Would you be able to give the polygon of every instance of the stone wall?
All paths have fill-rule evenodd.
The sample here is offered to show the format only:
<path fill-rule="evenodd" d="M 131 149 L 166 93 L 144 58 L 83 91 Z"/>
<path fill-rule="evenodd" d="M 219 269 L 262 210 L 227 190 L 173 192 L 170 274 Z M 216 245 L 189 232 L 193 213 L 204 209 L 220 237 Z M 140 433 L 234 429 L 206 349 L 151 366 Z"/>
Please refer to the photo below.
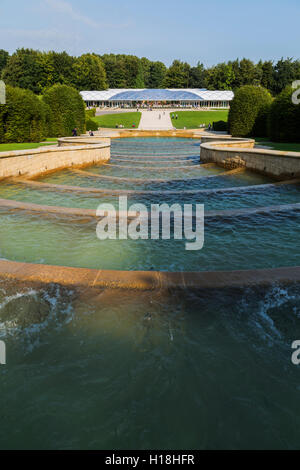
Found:
<path fill-rule="evenodd" d="M 83 167 L 98 162 L 107 162 L 110 158 L 110 143 L 99 143 L 94 145 L 72 146 L 62 148 L 44 147 L 32 150 L 5 152 L 0 152 L 0 178 L 23 176 L 27 178 L 31 178 L 43 174 L 71 167 Z"/>
<path fill-rule="evenodd" d="M 92 137 L 85 135 L 84 136 L 59 138 L 58 141 L 58 145 L 59 147 L 80 145 L 78 146 L 87 145 L 93 145 L 101 143 L 109 143 L 110 145 L 111 139 L 110 137 L 100 136 L 96 136 Z"/>
<path fill-rule="evenodd" d="M 256 172 L 279 179 L 300 178 L 300 153 L 294 152 L 284 152 L 254 148 L 254 141 L 250 139 L 243 139 L 227 138 L 225 142 L 215 141 L 213 138 L 211 143 L 201 143 L 201 162 L 213 162 L 227 169 L 243 167 Z"/>
<path fill-rule="evenodd" d="M 101 129 L 103 130 L 93 133 L 97 136 L 109 137 L 113 139 L 116 138 L 122 138 L 145 137 L 176 137 L 193 138 L 200 139 L 205 129 L 183 130 L 149 130 L 127 129 L 106 129 L 108 130 Z"/>

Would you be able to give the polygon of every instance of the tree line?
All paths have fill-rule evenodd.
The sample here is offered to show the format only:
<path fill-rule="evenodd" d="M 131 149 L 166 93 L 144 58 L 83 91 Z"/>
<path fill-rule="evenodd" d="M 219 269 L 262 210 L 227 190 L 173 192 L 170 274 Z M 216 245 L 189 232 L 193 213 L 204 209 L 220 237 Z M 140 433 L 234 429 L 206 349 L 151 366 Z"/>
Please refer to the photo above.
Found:
<path fill-rule="evenodd" d="M 295 60 L 291 58 L 281 59 L 277 62 L 269 61 L 260 61 L 256 63 L 246 58 L 220 63 L 207 69 L 200 61 L 195 67 L 179 60 L 174 60 L 170 67 L 159 61 L 151 61 L 145 57 L 139 58 L 133 55 L 115 54 L 107 54 L 101 55 L 90 53 L 74 57 L 65 52 L 43 52 L 36 50 L 21 48 L 10 56 L 8 52 L 0 49 L 0 76 L 9 85 L 30 90 L 36 94 L 41 94 L 55 84 L 69 85 L 79 90 L 101 90 L 109 88 L 206 88 L 212 90 L 235 90 L 246 85 L 261 86 L 269 90 L 273 96 L 278 94 L 295 80 L 300 79 L 300 60 Z"/>

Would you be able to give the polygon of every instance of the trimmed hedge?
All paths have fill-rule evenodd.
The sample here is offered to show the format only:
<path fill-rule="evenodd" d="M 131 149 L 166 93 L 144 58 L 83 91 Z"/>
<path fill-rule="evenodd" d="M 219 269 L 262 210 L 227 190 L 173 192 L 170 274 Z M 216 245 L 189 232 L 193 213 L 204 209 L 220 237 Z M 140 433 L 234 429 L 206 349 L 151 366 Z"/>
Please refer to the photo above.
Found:
<path fill-rule="evenodd" d="M 92 130 L 90 131 L 97 131 L 99 128 L 99 126 L 96 121 L 95 121 L 91 119 L 87 119 L 86 122 L 86 130 L 88 131 Z"/>
<path fill-rule="evenodd" d="M 92 108 L 87 110 L 86 111 L 86 130 L 89 131 L 97 131 L 99 128 L 99 126 L 97 122 L 92 119 L 96 116 L 96 108 Z"/>
<path fill-rule="evenodd" d="M 96 108 L 90 108 L 92 109 L 88 109 L 87 108 L 86 113 L 87 118 L 92 118 L 96 116 Z"/>
<path fill-rule="evenodd" d="M 6 105 L 0 105 L 0 143 L 6 143 L 15 142 L 19 143 L 26 142 L 39 142 L 47 137 L 47 110 L 39 98 L 31 91 L 7 86 L 6 89 Z"/>
<path fill-rule="evenodd" d="M 227 133 L 228 129 L 228 122 L 226 122 L 222 120 L 214 122 L 213 123 L 213 130 L 216 131 L 222 132 L 226 131 Z"/>
<path fill-rule="evenodd" d="M 49 119 L 49 137 L 56 137 L 71 136 L 73 128 L 77 128 L 78 134 L 85 133 L 86 128 L 85 121 L 86 123 L 85 105 L 79 93 L 75 88 L 64 85 L 55 85 L 47 90 L 43 96 L 43 101 L 50 108 Z"/>
<path fill-rule="evenodd" d="M 273 141 L 284 142 L 300 142 L 300 105 L 293 104 L 292 99 L 292 95 L 295 91 L 290 87 L 288 87 L 278 95 L 272 104 L 269 117 L 269 136 Z"/>
<path fill-rule="evenodd" d="M 228 121 L 230 134 L 235 137 L 264 137 L 267 135 L 268 121 L 268 116 L 272 102 L 272 96 L 265 88 L 248 85 L 246 85 L 237 90 L 233 99 L 229 113 Z"/>

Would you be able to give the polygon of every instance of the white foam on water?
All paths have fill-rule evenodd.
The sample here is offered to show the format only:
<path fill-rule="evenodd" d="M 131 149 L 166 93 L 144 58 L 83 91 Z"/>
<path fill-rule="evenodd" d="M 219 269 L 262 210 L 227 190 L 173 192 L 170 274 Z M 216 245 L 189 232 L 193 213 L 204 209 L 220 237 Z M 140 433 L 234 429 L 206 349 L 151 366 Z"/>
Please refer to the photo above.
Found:
<path fill-rule="evenodd" d="M 264 342 L 264 346 L 273 347 L 276 342 L 284 343 L 285 339 L 284 334 L 275 323 L 272 317 L 272 310 L 282 308 L 290 302 L 298 302 L 300 299 L 299 294 L 293 292 L 293 285 L 289 288 L 275 286 L 266 291 L 264 297 L 261 299 L 257 299 L 257 304 L 255 305 L 256 296 L 255 292 L 249 289 L 240 304 L 240 308 L 239 308 L 243 315 L 247 313 L 248 317 L 246 321 L 250 328 L 254 330 L 255 335 L 258 335 Z M 297 307 L 297 305 L 291 305 L 289 312 L 293 317 L 300 317 L 300 312 Z"/>
<path fill-rule="evenodd" d="M 74 317 L 74 311 L 72 305 L 71 298 L 73 291 L 62 290 L 60 286 L 56 285 L 47 290 L 38 290 L 30 289 L 5 297 L 0 304 L 0 315 L 2 310 L 10 303 L 18 299 L 25 297 L 33 297 L 38 302 L 45 302 L 49 307 L 49 313 L 43 321 L 24 326 L 21 324 L 21 320 L 18 316 L 18 308 L 16 308 L 16 316 L 12 319 L 0 321 L 0 337 L 5 338 L 13 337 L 24 344 L 25 348 L 25 353 L 30 353 L 42 343 L 40 335 L 50 329 L 61 329 L 65 325 L 70 323 Z"/>

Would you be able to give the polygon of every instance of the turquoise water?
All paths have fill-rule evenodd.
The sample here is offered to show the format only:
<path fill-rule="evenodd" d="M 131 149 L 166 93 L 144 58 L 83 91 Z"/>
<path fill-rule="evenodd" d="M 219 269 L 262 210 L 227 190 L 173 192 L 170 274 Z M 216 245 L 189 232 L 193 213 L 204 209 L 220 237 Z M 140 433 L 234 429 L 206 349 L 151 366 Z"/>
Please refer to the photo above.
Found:
<path fill-rule="evenodd" d="M 214 189 L 219 188 L 225 188 L 241 186 L 247 186 L 268 183 L 273 181 L 260 175 L 247 172 L 235 175 L 217 176 L 213 178 L 201 177 L 183 179 L 182 171 L 180 179 L 163 182 L 132 182 L 124 180 L 108 180 L 77 173 L 70 170 L 65 170 L 40 178 L 39 181 L 47 183 L 71 185 L 85 187 L 91 187 L 103 189 L 141 190 L 160 191 L 171 190 L 181 192 L 187 190 Z M 131 170 L 127 172 L 134 178 L 135 173 Z M 211 170 L 207 169 L 207 176 L 211 176 Z M 90 167 L 85 171 L 91 171 Z"/>
<path fill-rule="evenodd" d="M 237 186 L 248 186 L 271 182 L 271 179 L 248 171 L 242 174 L 230 175 L 223 176 L 224 169 L 217 166 L 206 167 L 201 165 L 200 150 L 200 142 L 190 139 L 147 138 L 145 139 L 117 139 L 112 141 L 110 164 L 115 166 L 103 165 L 90 166 L 85 169 L 86 174 L 70 170 L 65 170 L 51 174 L 39 179 L 41 182 L 107 189 L 140 190 L 160 191 L 171 190 L 177 191 L 207 189 Z M 165 179 L 165 182 L 147 181 L 148 180 Z M 187 168 L 175 168 L 181 166 L 187 166 Z M 99 178 L 102 174 L 106 178 Z M 132 177 L 136 181 L 129 181 Z M 88 174 L 93 173 L 95 177 Z"/>
<path fill-rule="evenodd" d="M 0 277 L 0 339 L 6 342 L 7 365 L 0 365 L 1 408 L 0 449 L 187 449 L 300 449 L 300 390 L 299 367 L 291 364 L 292 342 L 300 338 L 300 285 L 196 291 L 181 290 L 144 292 L 110 289 L 69 289 L 60 286 L 13 282 Z M 300 212 L 290 210 L 235 217 L 206 218 L 204 249 L 188 253 L 185 249 L 185 240 L 97 240 L 96 220 L 0 209 L 0 258 L 24 262 L 104 269 L 190 271 L 253 269 L 300 265 Z M 146 166 L 150 169 L 90 167 L 87 171 L 137 178 L 167 175 L 174 181 L 163 183 L 144 183 L 116 182 L 79 175 L 68 170 L 44 177 L 40 181 L 94 188 L 156 190 L 156 194 L 131 194 L 127 204 L 141 202 L 149 206 L 156 203 L 204 203 L 206 211 L 259 207 L 299 203 L 299 185 L 263 186 L 274 181 L 250 172 L 229 176 L 218 176 L 218 168 L 193 168 L 199 161 L 199 142 L 187 139 L 168 139 L 122 139 L 113 142 L 111 163 Z M 102 197 L 78 192 L 51 191 L 4 181 L 0 183 L 0 197 L 39 204 L 96 209 L 101 202 L 117 203 L 117 196 L 107 194 Z M 192 168 L 187 170 L 160 170 L 154 166 L 172 166 L 176 159 Z M 209 189 L 207 194 L 183 194 L 185 189 Z M 214 192 L 214 188 L 238 188 L 233 192 Z M 164 194 L 164 190 L 176 190 L 177 194 Z"/>
<path fill-rule="evenodd" d="M 260 207 L 267 206 L 298 203 L 300 200 L 300 194 L 299 185 L 275 186 L 264 189 L 251 187 L 247 190 L 224 193 L 222 194 L 213 192 L 209 194 L 189 195 L 182 194 L 174 195 L 166 195 L 161 192 L 157 194 L 146 194 L 128 195 L 128 206 L 138 202 L 145 204 L 149 207 L 153 204 L 165 202 L 171 204 L 175 202 L 180 204 L 197 202 L 205 205 L 205 211 L 218 210 Z M 0 186 L 0 198 L 15 200 L 44 205 L 52 205 L 56 206 L 80 208 L 95 209 L 102 203 L 112 203 L 117 209 L 118 205 L 118 195 L 113 196 L 103 195 L 96 196 L 91 194 L 84 194 L 75 191 L 71 192 L 51 191 L 46 189 L 40 190 L 19 184 L 6 182 L 2 182 Z"/>
<path fill-rule="evenodd" d="M 101 269 L 130 270 L 201 271 L 253 269 L 300 265 L 300 244 L 299 239 L 300 213 L 282 213 L 268 216 L 264 215 L 255 215 L 248 217 L 224 219 L 206 220 L 205 229 L 205 244 L 201 251 L 186 251 L 185 240 L 99 240 L 96 234 L 96 220 L 77 222 L 75 218 L 43 217 L 39 214 L 7 213 L 3 211 L 1 215 L 0 237 L 1 241 L 0 257 L 16 261 Z"/>
<path fill-rule="evenodd" d="M 171 294 L 104 291 L 80 293 L 53 286 L 35 289 L 16 286 L 5 286 L 0 293 L 1 339 L 5 339 L 8 353 L 8 365 L 0 367 L 2 415 L 0 434 L 0 447 L 7 449 L 291 449 L 299 449 L 300 431 L 300 391 L 299 368 L 291 364 L 291 342 L 300 337 L 299 321 L 300 287 L 276 287 L 266 290 L 227 291 Z M 19 298 L 14 296 L 17 287 Z"/>

